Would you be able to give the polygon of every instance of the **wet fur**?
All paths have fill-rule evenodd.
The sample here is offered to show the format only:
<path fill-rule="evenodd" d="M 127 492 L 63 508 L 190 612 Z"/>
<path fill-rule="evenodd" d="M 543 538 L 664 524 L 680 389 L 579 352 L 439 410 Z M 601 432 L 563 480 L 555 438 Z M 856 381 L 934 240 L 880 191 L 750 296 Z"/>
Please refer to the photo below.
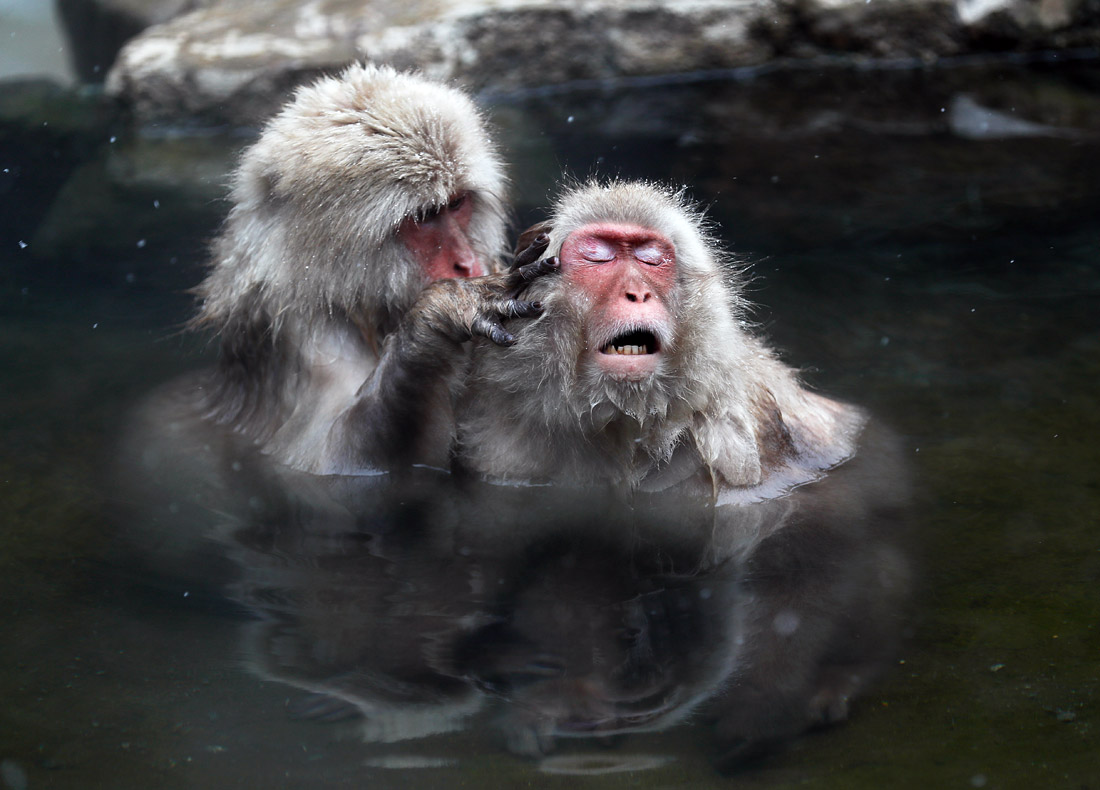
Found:
<path fill-rule="evenodd" d="M 568 191 L 554 209 L 549 254 L 557 254 L 570 233 L 591 222 L 629 223 L 655 229 L 671 239 L 677 253 L 678 287 L 670 308 L 675 318 L 674 335 L 663 343 L 664 358 L 654 378 L 642 383 L 612 380 L 579 366 L 588 307 L 585 294 L 570 293 L 559 276 L 537 280 L 523 297 L 544 302 L 543 316 L 516 331 L 519 342 L 509 349 L 477 344 L 458 413 L 458 457 L 463 465 L 491 478 L 587 484 L 596 481 L 636 487 L 667 465 L 678 448 L 687 448 L 713 479 L 720 501 L 767 498 L 811 479 L 850 456 L 866 418 L 859 409 L 824 398 L 801 387 L 794 371 L 777 360 L 773 352 L 746 328 L 739 267 L 724 256 L 701 215 L 681 194 L 648 183 L 594 183 Z"/>
<path fill-rule="evenodd" d="M 469 228 L 469 244 L 491 266 L 496 266 L 504 246 L 505 182 L 502 163 L 472 102 L 459 91 L 387 67 L 357 66 L 299 90 L 294 99 L 265 127 L 258 141 L 245 151 L 233 180 L 230 215 L 213 245 L 211 270 L 196 292 L 202 302 L 192 328 L 217 332 L 222 340 L 221 360 L 204 387 L 207 416 L 252 437 L 264 451 L 291 467 L 318 473 L 344 471 L 357 439 L 340 422 L 374 369 L 383 338 L 393 331 L 426 282 L 395 233 L 403 220 L 447 203 L 455 193 L 468 190 L 475 204 Z"/>

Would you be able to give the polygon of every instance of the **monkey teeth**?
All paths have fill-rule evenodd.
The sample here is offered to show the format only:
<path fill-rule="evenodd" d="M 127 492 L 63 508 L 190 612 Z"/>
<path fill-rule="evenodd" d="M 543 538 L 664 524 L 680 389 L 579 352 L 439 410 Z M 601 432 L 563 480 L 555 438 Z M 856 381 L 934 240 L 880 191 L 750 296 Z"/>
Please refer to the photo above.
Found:
<path fill-rule="evenodd" d="M 600 349 L 601 354 L 609 356 L 652 356 L 658 353 L 661 345 L 656 335 L 648 329 L 639 327 L 620 332 L 606 341 Z"/>
<path fill-rule="evenodd" d="M 618 346 L 610 344 L 603 349 L 603 353 L 607 354 L 624 355 L 645 355 L 649 353 L 648 346 L 644 345 L 624 345 Z"/>

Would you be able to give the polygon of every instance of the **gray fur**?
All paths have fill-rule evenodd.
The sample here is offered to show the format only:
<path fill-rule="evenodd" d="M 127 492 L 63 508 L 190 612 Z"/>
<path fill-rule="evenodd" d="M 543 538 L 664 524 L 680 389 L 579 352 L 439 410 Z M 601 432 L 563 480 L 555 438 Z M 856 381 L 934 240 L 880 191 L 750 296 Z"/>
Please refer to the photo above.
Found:
<path fill-rule="evenodd" d="M 446 204 L 458 191 L 469 191 L 474 205 L 468 233 L 472 249 L 492 268 L 497 267 L 504 248 L 506 182 L 502 163 L 473 101 L 457 90 L 382 66 L 357 65 L 300 90 L 243 155 L 231 189 L 232 210 L 214 245 L 211 270 L 196 292 L 202 302 L 192 327 L 218 331 L 222 337 L 223 359 L 208 389 L 209 415 L 253 437 L 264 450 L 289 466 L 320 473 L 335 471 L 356 437 L 345 435 L 338 422 L 377 363 L 378 348 L 425 286 L 425 278 L 395 234 L 402 221 Z"/>
<path fill-rule="evenodd" d="M 739 286 L 740 267 L 724 255 L 702 216 L 680 193 L 647 183 L 592 183 L 567 191 L 554 208 L 548 255 L 558 254 L 567 236 L 587 223 L 609 221 L 635 224 L 659 230 L 673 242 L 677 256 L 679 291 L 670 307 L 677 320 L 674 335 L 663 343 L 664 362 L 653 379 L 640 383 L 612 380 L 580 364 L 588 297 L 567 291 L 556 276 L 537 280 L 523 297 L 543 301 L 545 313 L 516 332 L 518 343 L 507 349 L 478 344 L 458 415 L 459 454 L 465 464 L 483 475 L 508 480 L 547 480 L 576 484 L 599 482 L 642 487 L 669 465 L 679 448 L 689 449 L 725 499 L 767 498 L 811 479 L 851 455 L 865 419 L 862 411 L 809 392 L 762 341 L 750 333 L 743 319 L 745 306 Z"/>

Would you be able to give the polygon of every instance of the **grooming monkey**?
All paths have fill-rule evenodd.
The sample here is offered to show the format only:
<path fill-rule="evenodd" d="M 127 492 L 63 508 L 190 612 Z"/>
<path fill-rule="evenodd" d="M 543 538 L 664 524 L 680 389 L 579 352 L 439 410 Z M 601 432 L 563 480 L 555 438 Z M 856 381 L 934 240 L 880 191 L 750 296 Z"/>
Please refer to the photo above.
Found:
<path fill-rule="evenodd" d="M 221 336 L 221 355 L 216 369 L 203 384 L 201 411 L 253 440 L 263 452 L 285 465 L 319 474 L 356 471 L 358 434 L 345 425 L 359 391 L 375 369 L 383 340 L 392 333 L 425 284 L 439 279 L 476 277 L 496 270 L 504 244 L 504 173 L 500 158 L 473 103 L 459 91 L 387 67 L 355 66 L 305 88 L 265 127 L 258 141 L 246 150 L 233 180 L 231 213 L 214 244 L 211 270 L 196 291 L 202 303 L 191 327 L 216 330 Z M 360 420 L 355 431 L 371 429 Z"/>

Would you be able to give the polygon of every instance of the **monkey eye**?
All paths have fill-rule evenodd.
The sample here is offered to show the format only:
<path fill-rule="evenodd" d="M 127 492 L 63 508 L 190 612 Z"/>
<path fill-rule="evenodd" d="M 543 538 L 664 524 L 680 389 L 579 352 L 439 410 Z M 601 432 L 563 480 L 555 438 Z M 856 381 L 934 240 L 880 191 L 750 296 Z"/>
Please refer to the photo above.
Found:
<path fill-rule="evenodd" d="M 439 218 L 439 216 L 445 212 L 453 212 L 463 208 L 469 197 L 469 193 L 464 191 L 456 194 L 450 198 L 449 202 L 444 205 L 437 205 L 428 207 L 421 210 L 416 216 L 416 222 L 419 224 L 429 223 Z"/>
<path fill-rule="evenodd" d="M 659 265 L 665 262 L 665 257 L 664 250 L 659 246 L 655 244 L 646 244 L 635 248 L 634 253 L 635 258 L 641 262 L 651 265 Z"/>
<path fill-rule="evenodd" d="M 446 209 L 449 211 L 455 211 L 462 207 L 469 197 L 469 192 L 460 192 L 451 198 L 450 202 L 447 204 Z"/>
<path fill-rule="evenodd" d="M 417 223 L 420 224 L 430 222 L 438 218 L 440 215 L 448 206 L 431 206 L 420 211 L 416 218 Z"/>
<path fill-rule="evenodd" d="M 615 249 L 608 243 L 598 238 L 590 237 L 585 239 L 579 246 L 579 251 L 581 255 L 586 261 L 599 263 L 606 262 L 613 260 L 615 256 Z"/>

